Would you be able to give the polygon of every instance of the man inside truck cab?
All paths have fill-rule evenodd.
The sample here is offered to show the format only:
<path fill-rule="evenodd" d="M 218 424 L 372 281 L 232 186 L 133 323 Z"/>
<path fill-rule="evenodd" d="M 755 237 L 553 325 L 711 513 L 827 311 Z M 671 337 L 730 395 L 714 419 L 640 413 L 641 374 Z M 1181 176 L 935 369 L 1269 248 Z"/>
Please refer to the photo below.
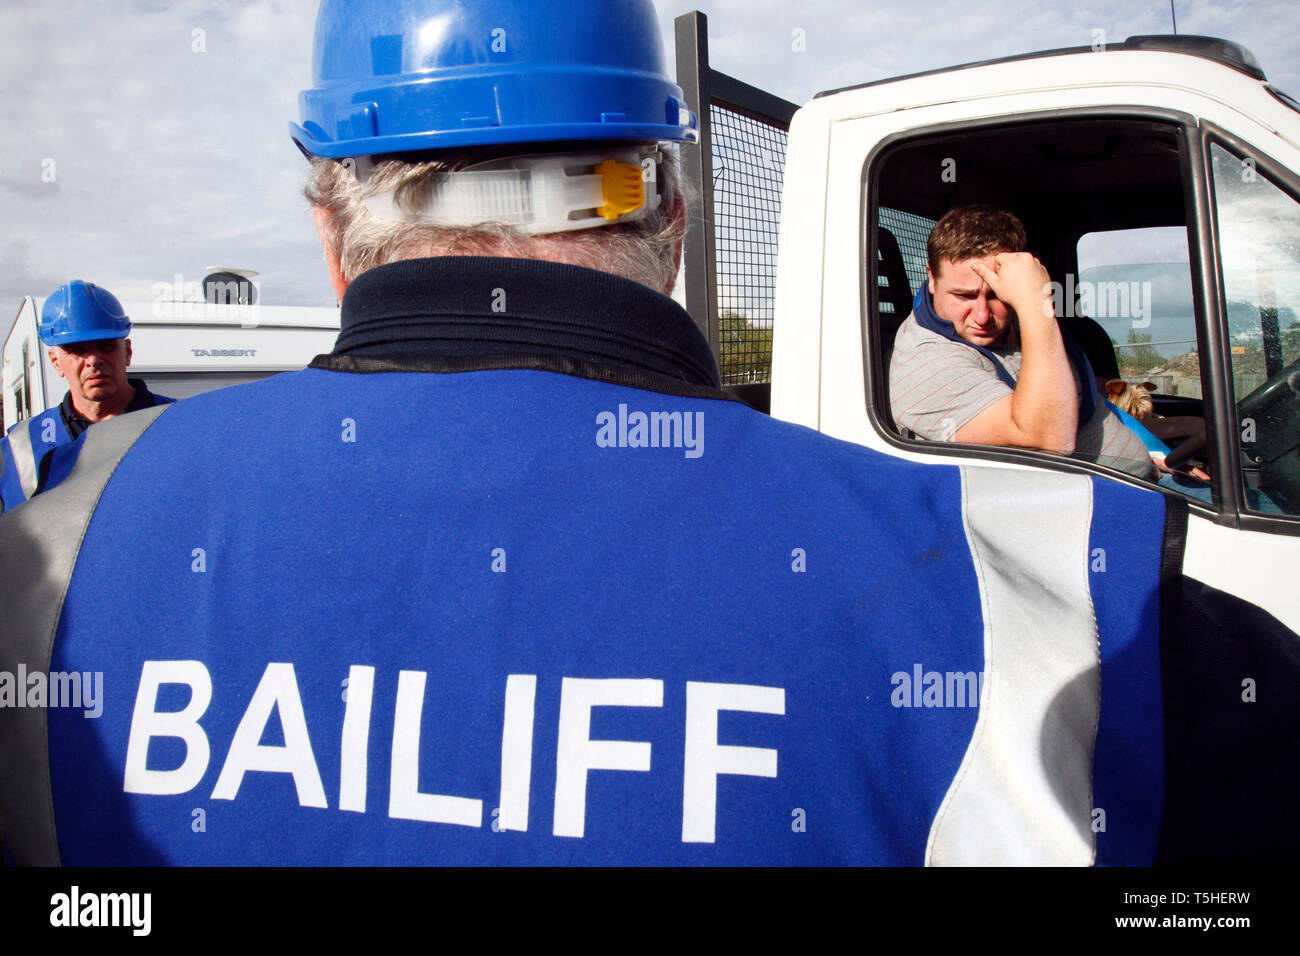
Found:
<path fill-rule="evenodd" d="M 151 393 L 142 379 L 128 379 L 125 372 L 131 361 L 130 321 L 115 295 L 91 283 L 75 280 L 58 288 L 43 304 L 39 332 L 42 342 L 48 347 L 51 366 L 70 386 L 61 404 L 14 426 L 0 442 L 0 512 L 12 509 L 49 486 L 53 450 L 74 441 L 91 425 L 129 412 L 174 401 Z"/>
<path fill-rule="evenodd" d="M 1054 313 L 1049 273 L 1027 250 L 1026 230 L 1014 214 L 987 205 L 954 207 L 937 222 L 927 241 L 927 281 L 918 292 L 911 315 L 899 328 L 890 365 L 891 408 L 896 424 L 927 440 L 1035 448 L 1105 464 L 1141 478 L 1154 479 L 1157 471 L 1142 440 L 1105 405 L 1086 355 L 1059 327 Z"/>

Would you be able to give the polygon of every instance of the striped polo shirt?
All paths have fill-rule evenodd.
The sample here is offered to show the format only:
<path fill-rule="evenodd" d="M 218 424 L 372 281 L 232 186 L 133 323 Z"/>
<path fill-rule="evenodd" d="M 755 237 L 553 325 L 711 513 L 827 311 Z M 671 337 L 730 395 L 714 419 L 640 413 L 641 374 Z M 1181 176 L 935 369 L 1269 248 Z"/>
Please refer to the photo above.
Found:
<path fill-rule="evenodd" d="M 908 429 L 924 440 L 951 441 L 959 429 L 1013 390 L 998 378 L 994 363 L 974 348 L 968 348 L 921 327 L 912 314 L 898 330 L 890 366 L 891 411 L 897 425 Z M 1142 441 L 1100 402 L 1091 419 L 1078 432 L 1074 456 L 1147 479 L 1155 478 L 1156 470 Z M 1022 355 L 1018 347 L 992 347 L 1013 379 L 1019 377 Z M 1076 389 L 1082 390 L 1076 374 Z"/>

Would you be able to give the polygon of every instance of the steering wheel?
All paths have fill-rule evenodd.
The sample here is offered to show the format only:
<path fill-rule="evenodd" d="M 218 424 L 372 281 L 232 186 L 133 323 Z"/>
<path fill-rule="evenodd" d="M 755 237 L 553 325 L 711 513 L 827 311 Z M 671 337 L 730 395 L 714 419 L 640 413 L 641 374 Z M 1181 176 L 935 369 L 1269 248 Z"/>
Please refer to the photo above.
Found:
<path fill-rule="evenodd" d="M 1266 408 L 1287 395 L 1300 397 L 1300 359 L 1297 359 L 1270 378 L 1238 402 L 1238 418 L 1255 417 Z"/>
<path fill-rule="evenodd" d="M 1238 402 L 1238 420 L 1257 417 L 1266 409 L 1278 401 L 1291 400 L 1300 400 L 1300 359 L 1297 359 L 1263 383 Z M 1207 445 L 1207 434 L 1203 425 L 1198 432 L 1190 436 L 1166 457 L 1165 463 L 1168 468 L 1175 469 L 1183 465 Z"/>

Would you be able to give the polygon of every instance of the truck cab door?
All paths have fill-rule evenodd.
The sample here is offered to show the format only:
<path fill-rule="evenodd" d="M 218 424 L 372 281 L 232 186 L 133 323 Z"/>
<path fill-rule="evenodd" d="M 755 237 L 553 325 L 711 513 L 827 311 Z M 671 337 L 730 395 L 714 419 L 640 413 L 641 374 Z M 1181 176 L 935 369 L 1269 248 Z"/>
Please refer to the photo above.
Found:
<path fill-rule="evenodd" d="M 1185 228 L 1193 363 L 1199 363 L 1199 402 L 1206 424 L 1205 457 L 1214 480 L 1212 493 L 1184 496 L 1189 513 L 1184 570 L 1190 577 L 1263 608 L 1293 631 L 1300 632 L 1300 502 L 1299 419 L 1300 275 L 1295 259 L 1300 228 L 1300 149 L 1245 113 L 1187 89 L 1125 89 L 1131 103 L 1109 90 L 1072 93 L 1070 109 L 1060 109 L 1060 91 L 1025 90 L 996 105 L 950 102 L 909 110 L 875 110 L 830 120 L 816 151 L 825 153 L 817 286 L 801 290 L 790 269 L 777 293 L 822 305 L 817 348 L 817 408 L 786 400 L 774 386 L 773 414 L 790 413 L 823 432 L 917 461 L 952 464 L 973 462 L 1088 473 L 1177 496 L 1181 494 L 1103 466 L 1032 450 L 917 440 L 896 427 L 889 409 L 888 354 L 905 300 L 899 276 L 906 270 L 912 295 L 923 271 L 927 226 L 952 205 L 983 201 L 1017 210 L 1029 228 L 1031 245 L 1058 281 L 1078 270 L 1077 239 L 1090 230 L 1158 224 Z M 992 149 L 1001 135 L 1018 138 L 1012 154 L 1037 161 L 1018 168 Z M 1157 188 L 1174 199 L 1145 219 L 1133 210 Z M 784 236 L 811 231 L 808 223 L 782 222 Z M 1106 178 L 1111 167 L 1128 169 L 1125 181 Z M 1257 176 L 1252 184 L 1240 180 L 1243 168 Z"/>
<path fill-rule="evenodd" d="M 1240 136 L 1211 121 L 1201 124 L 1199 173 L 1204 177 L 1204 203 L 1198 223 L 1203 259 L 1202 275 L 1211 343 L 1222 355 L 1212 366 L 1220 419 L 1217 467 L 1231 479 L 1224 482 L 1225 514 L 1236 519 L 1190 525 L 1186 571 L 1191 576 L 1264 607 L 1295 631 L 1300 631 L 1294 582 L 1300 569 L 1300 449 L 1300 180 L 1292 156 L 1286 164 L 1253 145 L 1248 126 Z"/>

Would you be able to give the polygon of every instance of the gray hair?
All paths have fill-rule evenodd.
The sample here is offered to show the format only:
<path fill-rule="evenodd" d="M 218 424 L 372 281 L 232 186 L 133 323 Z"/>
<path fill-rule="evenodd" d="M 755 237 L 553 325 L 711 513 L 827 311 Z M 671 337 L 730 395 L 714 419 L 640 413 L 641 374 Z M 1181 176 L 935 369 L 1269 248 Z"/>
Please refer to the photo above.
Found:
<path fill-rule="evenodd" d="M 658 174 L 661 204 L 639 222 L 542 235 L 529 235 L 512 226 L 490 223 L 469 227 L 447 227 L 428 223 L 391 221 L 378 218 L 364 205 L 367 198 L 390 191 L 397 209 L 408 210 L 417 204 L 439 174 L 494 157 L 489 154 L 442 155 L 439 159 L 410 162 L 399 158 L 377 159 L 364 186 L 340 160 L 313 158 L 304 194 L 312 204 L 333 214 L 324 225 L 325 241 L 340 258 L 343 277 L 348 282 L 376 266 L 406 259 L 440 256 L 489 256 L 545 260 L 587 267 L 627 278 L 669 295 L 676 281 L 679 246 L 685 233 L 684 194 L 675 151 L 666 149 Z"/>

